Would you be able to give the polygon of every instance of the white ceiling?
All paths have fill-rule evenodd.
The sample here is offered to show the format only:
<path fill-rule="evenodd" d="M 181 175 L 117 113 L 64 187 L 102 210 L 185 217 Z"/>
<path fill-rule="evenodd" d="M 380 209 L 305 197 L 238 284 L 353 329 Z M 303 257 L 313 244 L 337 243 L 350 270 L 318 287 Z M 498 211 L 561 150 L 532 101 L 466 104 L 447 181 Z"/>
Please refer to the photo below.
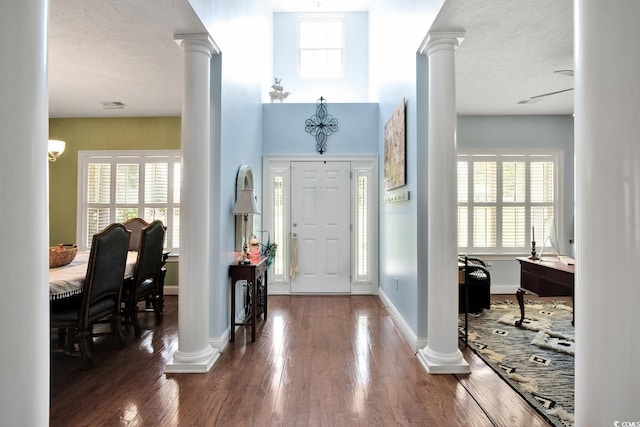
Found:
<path fill-rule="evenodd" d="M 202 33 L 206 31 L 186 0 L 137 0 L 133 1 L 111 0 L 50 0 L 49 53 L 49 93 L 51 117 L 96 117 L 181 116 L 183 73 L 183 62 L 181 49 L 173 39 L 173 33 Z M 125 109 L 104 109 L 102 102 L 124 102 Z"/>
<path fill-rule="evenodd" d="M 93 117 L 176 116 L 181 115 L 183 63 L 180 49 L 173 39 L 173 33 L 200 33 L 206 31 L 186 0 L 139 0 L 133 1 L 111 0 L 51 0 L 49 38 L 49 92 L 51 117 Z M 459 114 L 571 114 L 573 110 L 573 91 L 545 97 L 535 103 L 518 104 L 522 99 L 573 87 L 573 78 L 552 73 L 556 70 L 573 68 L 572 0 L 447 0 L 431 29 L 443 31 L 465 29 L 466 36 L 456 55 L 457 106 Z M 272 0 L 274 11 L 336 11 L 367 10 L 374 0 L 328 0 L 320 7 L 312 0 Z M 125 109 L 104 109 L 102 102 L 123 102 Z"/>
<path fill-rule="evenodd" d="M 573 70 L 573 11 L 572 0 L 447 0 L 432 27 L 432 31 L 445 31 L 455 29 L 465 29 L 466 35 L 456 54 L 456 85 L 458 114 L 573 114 L 573 91 L 566 92 L 541 98 L 537 103 L 517 104 L 532 97 L 573 87 L 573 78 L 553 73 L 558 70 Z"/>

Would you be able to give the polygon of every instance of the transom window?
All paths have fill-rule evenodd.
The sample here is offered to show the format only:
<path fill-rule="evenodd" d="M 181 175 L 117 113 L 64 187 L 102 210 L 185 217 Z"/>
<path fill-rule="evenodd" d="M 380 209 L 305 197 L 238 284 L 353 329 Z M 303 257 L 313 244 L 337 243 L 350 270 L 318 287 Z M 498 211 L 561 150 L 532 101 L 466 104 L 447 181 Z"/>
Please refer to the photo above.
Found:
<path fill-rule="evenodd" d="M 344 74 L 344 20 L 340 18 L 324 18 L 320 19 L 300 18 L 298 22 L 298 54 L 299 74 L 300 78 L 318 79 L 325 78 L 342 78 Z"/>
<path fill-rule="evenodd" d="M 78 245 L 82 251 L 90 248 L 93 234 L 98 233 L 111 223 L 124 221 L 130 218 L 139 217 L 147 221 L 161 220 L 166 227 L 165 248 L 174 254 L 178 254 L 179 244 L 180 191 L 181 167 L 181 152 L 177 150 L 166 150 L 162 151 L 79 151 L 78 184 Z"/>
<path fill-rule="evenodd" d="M 457 165 L 458 193 L 458 247 L 460 253 L 485 254 L 522 254 L 530 252 L 532 238 L 535 230 L 538 247 L 543 245 L 544 220 L 550 217 L 559 218 L 558 176 L 559 153 L 510 153 L 459 153 Z"/>

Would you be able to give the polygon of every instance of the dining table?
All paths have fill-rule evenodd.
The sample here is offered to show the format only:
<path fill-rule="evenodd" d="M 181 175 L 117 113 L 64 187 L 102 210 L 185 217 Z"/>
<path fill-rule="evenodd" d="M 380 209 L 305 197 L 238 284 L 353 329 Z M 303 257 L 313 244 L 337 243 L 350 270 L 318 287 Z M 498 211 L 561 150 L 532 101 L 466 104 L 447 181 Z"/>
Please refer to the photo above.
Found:
<path fill-rule="evenodd" d="M 50 292 L 49 299 L 52 301 L 67 298 L 81 294 L 86 276 L 90 252 L 88 251 L 79 252 L 71 263 L 63 266 L 49 269 L 49 288 Z M 129 251 L 127 256 L 124 279 L 133 276 L 137 260 L 138 251 Z"/>

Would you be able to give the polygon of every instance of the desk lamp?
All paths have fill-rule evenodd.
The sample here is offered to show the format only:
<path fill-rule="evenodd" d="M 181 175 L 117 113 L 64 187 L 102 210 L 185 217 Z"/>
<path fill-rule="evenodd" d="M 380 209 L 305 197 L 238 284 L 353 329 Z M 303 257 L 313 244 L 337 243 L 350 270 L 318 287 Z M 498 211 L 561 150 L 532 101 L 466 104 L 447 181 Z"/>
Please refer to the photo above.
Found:
<path fill-rule="evenodd" d="M 240 262 L 242 264 L 246 264 L 250 263 L 248 256 L 247 231 L 248 215 L 259 215 L 260 213 L 256 205 L 252 190 L 244 189 L 239 192 L 236 203 L 232 211 L 232 214 L 237 215 L 242 215 L 242 220 L 244 221 L 243 228 L 243 256 Z"/>

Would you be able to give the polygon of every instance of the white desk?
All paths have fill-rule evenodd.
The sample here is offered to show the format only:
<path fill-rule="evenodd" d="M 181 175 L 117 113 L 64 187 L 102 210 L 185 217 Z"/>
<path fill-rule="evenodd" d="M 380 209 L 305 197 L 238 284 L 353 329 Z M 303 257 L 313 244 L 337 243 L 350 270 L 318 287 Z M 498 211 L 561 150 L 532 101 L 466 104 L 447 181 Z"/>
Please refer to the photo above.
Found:
<path fill-rule="evenodd" d="M 56 300 L 70 297 L 82 293 L 87 270 L 89 256 L 89 252 L 79 252 L 71 263 L 62 267 L 52 268 L 49 271 L 50 300 Z M 137 258 L 138 251 L 129 251 L 127 257 L 125 272 L 125 278 L 133 275 Z"/>

